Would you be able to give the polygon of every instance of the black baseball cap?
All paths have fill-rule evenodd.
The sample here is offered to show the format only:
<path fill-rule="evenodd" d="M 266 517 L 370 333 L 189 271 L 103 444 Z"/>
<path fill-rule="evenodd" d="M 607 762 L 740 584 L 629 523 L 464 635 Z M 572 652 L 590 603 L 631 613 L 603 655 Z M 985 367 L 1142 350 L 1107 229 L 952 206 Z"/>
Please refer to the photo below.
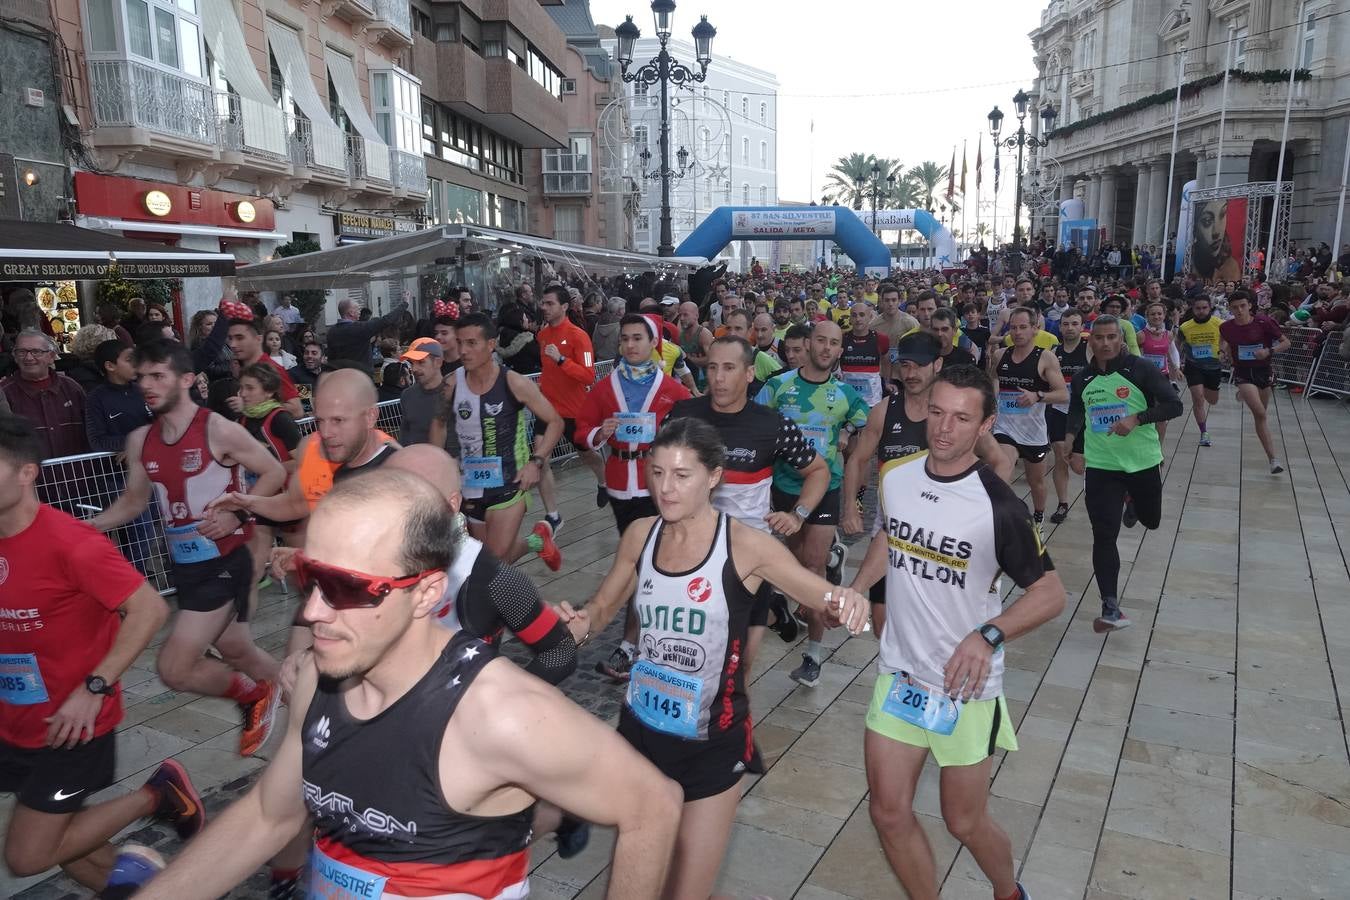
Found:
<path fill-rule="evenodd" d="M 937 338 L 927 332 L 919 331 L 907 334 L 899 339 L 896 345 L 897 361 L 910 361 L 920 365 L 929 365 L 941 355 L 941 348 Z"/>

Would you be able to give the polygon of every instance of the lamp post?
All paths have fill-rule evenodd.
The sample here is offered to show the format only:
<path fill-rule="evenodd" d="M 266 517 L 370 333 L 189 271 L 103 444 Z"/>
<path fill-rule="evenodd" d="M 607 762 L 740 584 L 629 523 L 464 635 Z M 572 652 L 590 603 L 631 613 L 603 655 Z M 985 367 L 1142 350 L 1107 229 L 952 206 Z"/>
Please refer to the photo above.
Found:
<path fill-rule="evenodd" d="M 878 232 L 876 217 L 877 216 L 880 174 L 880 169 L 878 164 L 874 162 L 871 167 L 872 182 L 871 199 L 872 223 L 872 229 L 875 236 Z"/>
<path fill-rule="evenodd" d="M 704 15 L 692 30 L 698 72 L 681 64 L 672 57 L 667 49 L 676 2 L 672 0 L 652 0 L 651 5 L 660 49 L 656 57 L 631 72 L 633 48 L 641 33 L 630 15 L 615 29 L 618 59 L 624 82 L 640 82 L 646 86 L 660 84 L 659 169 L 653 173 L 645 172 L 651 156 L 649 150 L 643 153 L 643 178 L 659 179 L 661 183 L 660 228 L 658 256 L 674 256 L 670 206 L 670 183 L 672 178 L 682 177 L 688 164 L 689 152 L 682 146 L 677 153 L 679 170 L 672 169 L 670 163 L 670 127 L 669 88 L 672 84 L 677 87 L 704 81 L 711 58 L 711 43 L 717 32 Z"/>
<path fill-rule="evenodd" d="M 1022 238 L 1020 218 L 1022 205 L 1023 175 L 1023 156 L 1025 147 L 1043 148 L 1048 146 L 1049 138 L 1038 138 L 1025 132 L 1025 119 L 1030 98 L 1022 89 L 1013 97 L 1019 128 L 1015 134 L 1002 141 L 1002 145 L 1010 149 L 1017 148 L 1016 177 L 1015 220 L 1013 239 L 1014 251 L 1020 253 Z M 1000 134 L 1004 115 L 996 105 L 988 115 L 989 128 L 996 147 L 1000 142 Z M 1044 131 L 1048 134 L 1058 113 L 1052 105 L 1047 104 L 1039 113 L 1044 123 Z"/>

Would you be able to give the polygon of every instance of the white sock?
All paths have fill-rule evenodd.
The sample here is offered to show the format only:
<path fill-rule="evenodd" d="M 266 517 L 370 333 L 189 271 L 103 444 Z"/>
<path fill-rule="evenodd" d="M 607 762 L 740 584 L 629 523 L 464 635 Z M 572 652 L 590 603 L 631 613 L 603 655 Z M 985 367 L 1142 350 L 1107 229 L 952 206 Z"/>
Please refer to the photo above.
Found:
<path fill-rule="evenodd" d="M 621 643 L 620 648 L 630 659 L 634 657 L 636 652 L 636 645 L 624 639 Z"/>
<path fill-rule="evenodd" d="M 808 640 L 808 642 L 806 654 L 819 664 L 823 658 L 823 649 L 821 641 L 812 640 Z"/>

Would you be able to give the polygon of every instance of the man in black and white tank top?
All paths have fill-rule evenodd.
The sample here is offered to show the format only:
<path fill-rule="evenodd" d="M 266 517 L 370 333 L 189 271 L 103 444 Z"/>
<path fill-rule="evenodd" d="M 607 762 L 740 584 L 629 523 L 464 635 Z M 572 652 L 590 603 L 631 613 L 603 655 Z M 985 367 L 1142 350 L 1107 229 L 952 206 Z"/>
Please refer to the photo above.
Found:
<path fill-rule="evenodd" d="M 311 895 L 399 898 L 483 897 L 512 900 L 528 895 L 530 814 L 538 797 L 597 823 L 618 826 L 608 897 L 656 897 L 662 889 L 680 815 L 679 789 L 610 730 L 553 689 L 495 656 L 491 644 L 441 626 L 434 617 L 454 555 L 457 528 L 442 495 L 429 483 L 407 472 L 384 469 L 336 485 L 313 513 L 297 574 L 306 614 L 315 632 L 314 655 L 298 678 L 287 735 L 252 792 L 222 812 L 174 862 L 141 890 L 146 899 L 222 895 L 251 875 L 255 866 L 285 844 L 311 816 L 317 833 L 310 875 Z M 397 756 L 398 778 L 389 778 L 391 751 Z"/>

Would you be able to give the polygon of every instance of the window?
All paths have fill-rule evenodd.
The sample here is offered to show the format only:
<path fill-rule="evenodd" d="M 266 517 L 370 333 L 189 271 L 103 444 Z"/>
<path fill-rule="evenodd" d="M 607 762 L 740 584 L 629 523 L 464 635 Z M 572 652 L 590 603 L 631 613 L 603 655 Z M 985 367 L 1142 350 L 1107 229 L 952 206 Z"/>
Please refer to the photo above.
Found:
<path fill-rule="evenodd" d="M 388 145 L 402 151 L 416 154 L 423 148 L 422 137 L 425 123 L 422 116 L 421 105 L 420 84 L 409 74 L 399 69 L 385 69 L 371 72 L 371 102 L 375 122 L 382 138 Z"/>
<path fill-rule="evenodd" d="M 701 149 L 701 155 L 706 158 L 711 156 L 711 130 L 707 127 L 701 127 L 699 133 L 699 141 Z"/>
<path fill-rule="evenodd" d="M 578 205 L 561 204 L 553 206 L 554 224 L 554 239 L 574 243 L 583 243 L 585 238 L 582 207 Z"/>
<path fill-rule="evenodd" d="M 412 31 L 430 40 L 435 38 L 436 28 L 429 15 L 414 6 L 411 10 Z"/>
<path fill-rule="evenodd" d="M 634 128 L 634 140 L 636 151 L 639 155 L 645 150 L 649 150 L 649 128 L 645 125 L 640 125 Z"/>
<path fill-rule="evenodd" d="M 527 52 L 528 59 L 527 70 L 531 77 L 554 97 L 561 97 L 560 83 L 562 79 L 562 73 L 542 56 L 532 45 Z"/>
<path fill-rule="evenodd" d="M 577 91 L 576 79 L 570 78 L 563 78 L 561 81 L 561 93 L 564 95 L 575 95 Z"/>
<path fill-rule="evenodd" d="M 759 109 L 760 122 L 763 124 L 767 124 L 767 102 L 761 102 Z"/>
<path fill-rule="evenodd" d="M 485 40 L 483 44 L 483 50 L 482 55 L 486 58 L 499 58 L 505 56 L 505 47 L 502 41 L 498 40 Z"/>
<path fill-rule="evenodd" d="M 638 81 L 633 84 L 633 94 L 635 98 L 646 98 L 648 91 L 648 85 L 644 82 Z"/>
<path fill-rule="evenodd" d="M 729 97 L 729 91 L 722 91 L 722 106 L 729 109 L 730 104 Z"/>
<path fill-rule="evenodd" d="M 750 185 L 747 183 L 743 183 L 742 188 L 742 205 L 746 206 L 750 205 Z"/>
<path fill-rule="evenodd" d="M 433 225 L 445 224 L 442 218 L 443 214 L 443 183 L 438 179 L 428 178 L 428 196 L 425 202 L 425 213 L 428 224 Z"/>
<path fill-rule="evenodd" d="M 1233 42 L 1233 52 L 1232 67 L 1236 69 L 1245 70 L 1247 46 L 1248 44 L 1248 29 L 1244 27 L 1235 31 Z"/>
<path fill-rule="evenodd" d="M 748 165 L 750 161 L 750 141 L 748 137 L 742 137 L 742 163 Z"/>
<path fill-rule="evenodd" d="M 1082 39 L 1079 44 L 1079 63 L 1078 68 L 1081 70 L 1087 70 L 1092 68 L 1095 64 L 1095 30 L 1087 33 Z"/>
<path fill-rule="evenodd" d="M 1305 2 L 1303 6 L 1303 19 L 1305 23 L 1302 39 L 1302 48 L 1299 53 L 1299 68 L 1310 69 L 1313 63 L 1317 25 L 1317 14 L 1309 9 L 1309 4 Z"/>
<path fill-rule="evenodd" d="M 768 204 L 767 185 L 759 185 L 759 205 L 764 206 Z"/>
<path fill-rule="evenodd" d="M 177 71 L 197 79 L 204 79 L 204 47 L 201 38 L 201 21 L 196 0 L 124 0 L 87 0 L 86 27 L 91 53 L 103 54 L 126 54 L 139 60 Z"/>
<path fill-rule="evenodd" d="M 766 141 L 761 141 L 759 147 L 760 168 L 764 169 L 768 169 L 768 146 Z"/>
<path fill-rule="evenodd" d="M 742 96 L 741 113 L 742 120 L 749 121 L 749 100 L 748 96 Z"/>
<path fill-rule="evenodd" d="M 543 155 L 544 193 L 591 193 L 591 135 L 572 135 L 567 150 L 544 150 Z"/>

